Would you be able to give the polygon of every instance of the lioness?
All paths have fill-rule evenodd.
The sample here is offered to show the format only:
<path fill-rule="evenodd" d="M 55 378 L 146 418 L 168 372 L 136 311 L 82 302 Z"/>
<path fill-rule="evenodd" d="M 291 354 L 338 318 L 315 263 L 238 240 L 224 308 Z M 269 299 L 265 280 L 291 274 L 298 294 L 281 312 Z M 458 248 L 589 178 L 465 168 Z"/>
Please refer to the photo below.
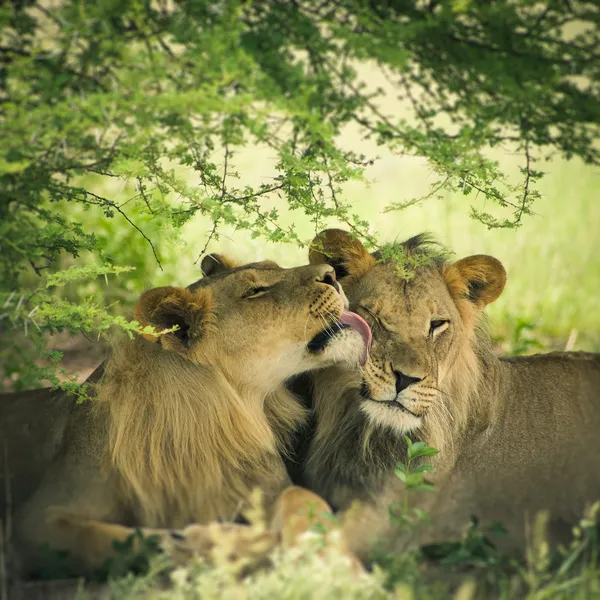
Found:
<path fill-rule="evenodd" d="M 83 574 L 101 565 L 113 552 L 113 542 L 126 540 L 138 527 L 167 539 L 170 533 L 162 529 L 235 518 L 255 485 L 264 491 L 267 510 L 288 481 L 280 456 L 293 429 L 305 418 L 305 411 L 283 383 L 294 374 L 340 362 L 357 363 L 364 357 L 367 326 L 359 316 L 346 312 L 347 302 L 330 265 L 282 269 L 270 261 L 235 267 L 219 256 L 210 256 L 202 264 L 208 276 L 188 288 L 163 287 L 144 292 L 136 306 L 135 319 L 160 330 L 178 326 L 175 331 L 158 337 L 147 334 L 115 346 L 96 389 L 96 401 L 79 405 L 60 399 L 55 405 L 39 391 L 3 397 L 0 439 L 6 451 L 9 480 L 16 506 L 13 540 L 26 572 L 35 571 L 42 563 L 41 545 L 68 551 L 73 570 Z M 40 436 L 38 462 L 27 472 L 35 479 L 50 461 L 41 482 L 22 481 L 12 462 L 29 449 L 20 447 L 24 440 L 32 444 L 31 427 L 40 435 L 46 415 L 48 431 Z M 345 326 L 358 324 L 359 332 Z"/>
<path fill-rule="evenodd" d="M 418 532 L 414 541 L 423 544 L 458 538 L 472 515 L 480 517 L 482 527 L 499 520 L 508 530 L 507 551 L 524 549 L 527 523 L 541 510 L 550 511 L 550 538 L 562 541 L 582 515 L 586 504 L 600 500 L 600 354 L 558 353 L 523 357 L 496 357 L 481 311 L 501 295 L 507 276 L 500 262 L 489 256 L 471 256 L 451 263 L 433 254 L 425 236 L 416 236 L 398 247 L 418 265 L 420 257 L 431 259 L 428 265 L 417 267 L 412 278 L 404 279 L 393 262 L 379 260 L 346 232 L 329 229 L 316 238 L 310 256 L 311 264 L 331 263 L 342 280 L 352 308 L 372 326 L 373 342 L 368 362 L 362 369 L 334 367 L 314 373 L 314 406 L 318 426 L 308 452 L 305 471 L 306 483 L 338 509 L 346 509 L 355 498 L 363 501 L 361 510 L 350 512 L 344 526 L 350 547 L 365 559 L 374 538 L 389 533 L 388 505 L 401 499 L 404 485 L 394 474 L 394 466 L 407 455 L 403 437 L 406 433 L 440 450 L 431 477 L 438 491 L 419 493 L 410 504 L 427 510 L 433 525 Z M 396 540 L 396 550 L 405 547 L 405 538 Z"/>

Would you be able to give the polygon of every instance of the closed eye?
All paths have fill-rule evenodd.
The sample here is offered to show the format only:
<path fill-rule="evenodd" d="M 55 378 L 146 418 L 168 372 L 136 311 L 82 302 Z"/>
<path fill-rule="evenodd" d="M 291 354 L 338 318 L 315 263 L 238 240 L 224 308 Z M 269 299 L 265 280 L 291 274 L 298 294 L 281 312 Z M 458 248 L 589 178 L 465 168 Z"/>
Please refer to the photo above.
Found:
<path fill-rule="evenodd" d="M 390 329 L 383 323 L 381 318 L 378 315 L 368 308 L 362 305 L 359 305 L 359 309 L 361 309 L 370 315 L 377 325 L 387 332 L 392 333 Z"/>
<path fill-rule="evenodd" d="M 444 332 L 448 328 L 450 321 L 446 319 L 435 319 L 430 321 L 429 336 L 434 337 Z"/>
<path fill-rule="evenodd" d="M 266 294 L 270 290 L 272 286 L 257 286 L 247 290 L 247 291 L 243 293 L 242 298 L 246 299 L 250 299 L 257 298 Z"/>

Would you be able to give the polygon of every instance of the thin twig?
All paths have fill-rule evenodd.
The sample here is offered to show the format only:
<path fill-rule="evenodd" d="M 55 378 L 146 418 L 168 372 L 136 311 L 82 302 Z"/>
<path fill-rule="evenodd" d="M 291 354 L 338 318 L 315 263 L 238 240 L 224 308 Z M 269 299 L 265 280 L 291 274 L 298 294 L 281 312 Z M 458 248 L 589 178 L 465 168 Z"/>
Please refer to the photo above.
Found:
<path fill-rule="evenodd" d="M 141 177 L 137 177 L 138 185 L 138 189 L 140 193 L 140 195 L 150 213 L 154 216 L 155 212 L 151 207 L 149 201 L 145 192 L 143 181 Z"/>
<path fill-rule="evenodd" d="M 107 199 L 86 190 L 83 190 L 85 196 L 83 201 L 92 204 L 101 205 L 99 206 L 105 205 L 109 206 L 115 210 L 125 218 L 127 222 L 135 228 L 142 236 L 150 246 L 156 261 L 161 271 L 163 270 L 162 265 L 152 242 L 148 236 L 139 228 L 117 204 Z M 99 203 L 87 201 L 87 195 L 97 199 Z"/>
<path fill-rule="evenodd" d="M 331 194 L 331 199 L 335 207 L 338 211 L 343 212 L 336 193 L 335 187 L 327 161 L 325 156 L 323 156 L 327 168 L 326 172 L 328 180 L 327 184 Z M 351 229 L 358 237 L 362 237 L 368 241 L 375 248 L 380 248 L 376 240 L 366 232 L 361 231 L 351 222 L 346 218 L 340 214 L 339 216 Z"/>
<path fill-rule="evenodd" d="M 28 258 L 28 261 L 30 265 L 36 274 L 37 276 L 41 277 L 42 275 L 42 274 L 39 267 L 37 267 L 31 258 Z"/>
<path fill-rule="evenodd" d="M 228 159 L 230 155 L 228 143 L 225 143 L 225 150 L 224 163 L 223 174 L 221 184 L 221 200 L 223 200 L 226 194 L 226 190 L 225 186 L 228 170 Z"/>
<path fill-rule="evenodd" d="M 531 170 L 530 166 L 531 162 L 531 158 L 529 148 L 529 141 L 528 138 L 525 142 L 525 152 L 526 162 L 525 171 L 526 169 L 524 190 L 522 198 L 520 207 L 515 222 L 518 223 L 521 221 L 522 215 L 526 212 L 527 208 L 527 202 L 529 195 L 529 185 L 531 177 Z"/>
<path fill-rule="evenodd" d="M 205 254 L 210 243 L 213 239 L 216 234 L 216 232 L 219 222 L 218 217 L 213 223 L 212 229 L 210 232 L 206 242 L 203 248 L 194 263 L 195 265 L 199 261 L 201 257 Z"/>

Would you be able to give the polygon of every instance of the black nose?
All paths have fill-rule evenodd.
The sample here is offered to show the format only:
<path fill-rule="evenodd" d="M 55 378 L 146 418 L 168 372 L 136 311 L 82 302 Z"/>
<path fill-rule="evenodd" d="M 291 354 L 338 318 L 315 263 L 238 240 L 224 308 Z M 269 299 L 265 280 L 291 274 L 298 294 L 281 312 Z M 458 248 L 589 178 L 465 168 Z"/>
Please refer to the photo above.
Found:
<path fill-rule="evenodd" d="M 394 371 L 396 378 L 396 393 L 398 394 L 407 388 L 412 384 L 421 381 L 421 378 L 414 377 L 408 376 L 398 371 Z"/>
<path fill-rule="evenodd" d="M 339 294 L 340 290 L 340 287 L 336 279 L 335 271 L 332 271 L 325 273 L 320 280 L 322 282 L 333 287 Z"/>

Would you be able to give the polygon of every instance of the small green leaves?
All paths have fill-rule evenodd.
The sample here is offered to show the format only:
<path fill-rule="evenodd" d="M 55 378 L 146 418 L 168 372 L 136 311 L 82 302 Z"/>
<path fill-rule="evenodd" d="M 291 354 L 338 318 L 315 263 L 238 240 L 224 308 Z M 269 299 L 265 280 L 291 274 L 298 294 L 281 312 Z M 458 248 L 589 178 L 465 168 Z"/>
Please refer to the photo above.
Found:
<path fill-rule="evenodd" d="M 407 450 L 408 460 L 411 461 L 417 458 L 422 457 L 432 457 L 437 455 L 439 451 L 432 447 L 428 446 L 423 442 L 419 442 L 413 443 L 405 434 L 404 439 L 407 445 Z"/>
<path fill-rule="evenodd" d="M 435 457 L 439 451 L 421 442 L 412 442 L 409 437 L 405 435 L 404 440 L 406 444 L 407 454 L 406 463 L 400 463 L 396 465 L 395 474 L 404 485 L 403 496 L 403 503 L 390 508 L 390 515 L 395 522 L 410 526 L 414 525 L 415 518 L 422 521 L 428 521 L 427 516 L 421 511 L 413 510 L 413 515 L 409 510 L 410 493 L 431 491 L 435 489 L 433 484 L 425 480 L 424 473 L 432 473 L 436 471 L 430 464 L 413 464 L 416 460 L 426 457 Z M 397 513 L 400 508 L 400 514 Z"/>

